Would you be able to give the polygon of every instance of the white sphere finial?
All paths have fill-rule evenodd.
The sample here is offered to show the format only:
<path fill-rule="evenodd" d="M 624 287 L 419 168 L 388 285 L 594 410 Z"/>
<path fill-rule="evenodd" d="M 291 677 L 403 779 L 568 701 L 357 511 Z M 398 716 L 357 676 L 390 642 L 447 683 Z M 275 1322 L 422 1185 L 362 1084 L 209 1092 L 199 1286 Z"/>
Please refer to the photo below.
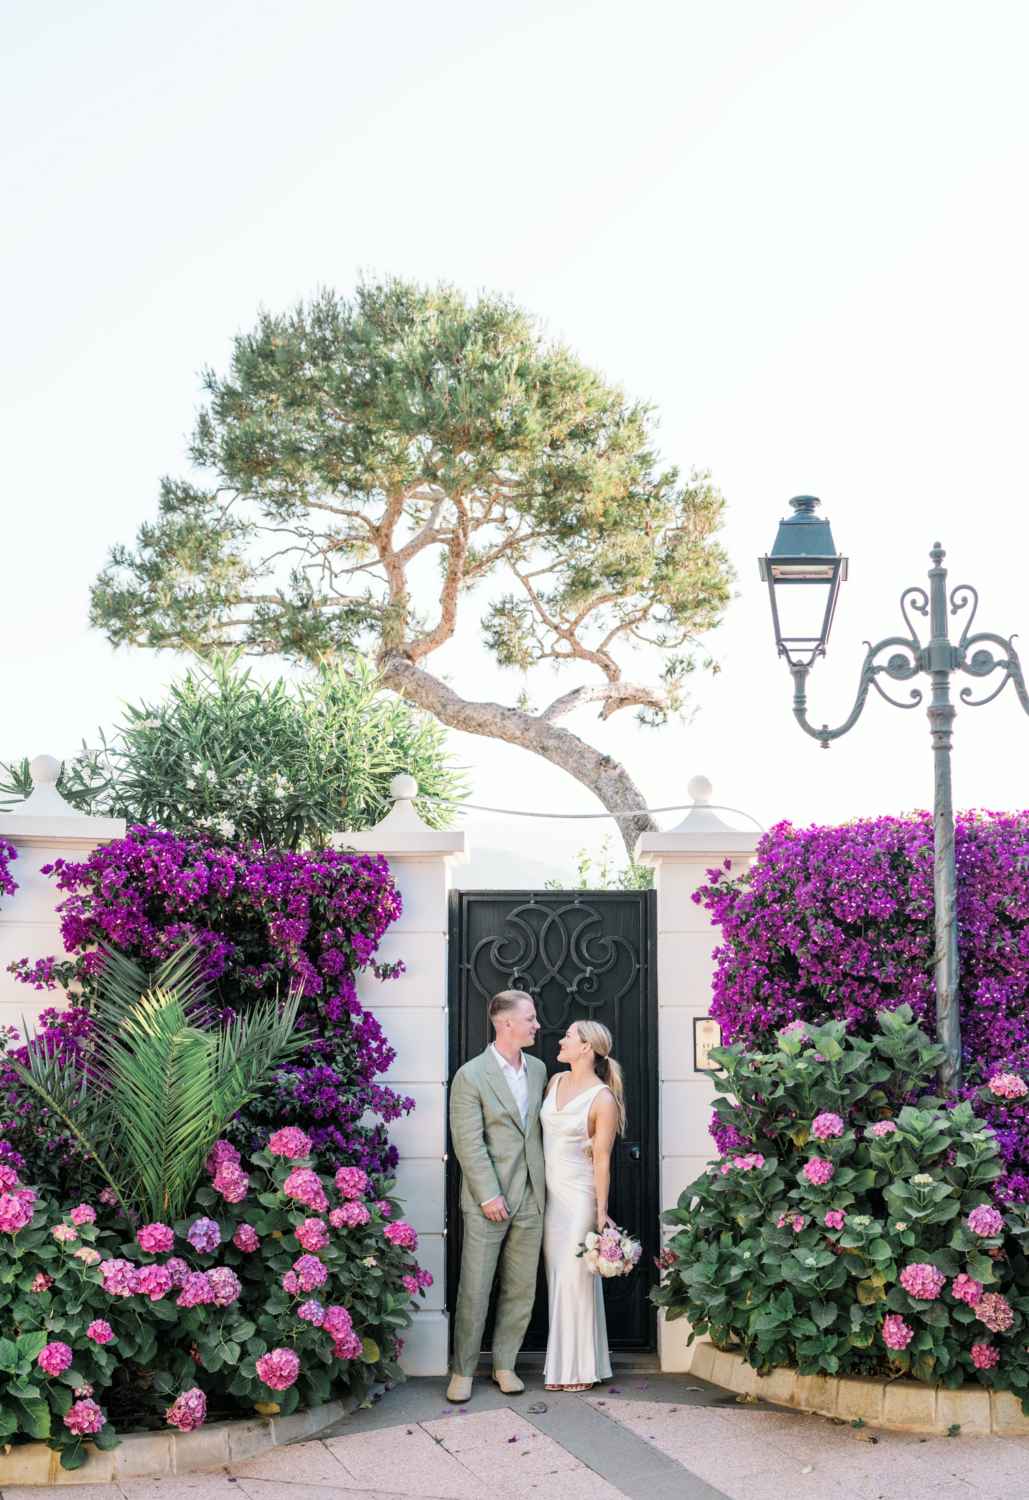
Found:
<path fill-rule="evenodd" d="M 687 793 L 696 804 L 709 804 L 713 791 L 713 786 L 709 778 L 703 775 L 696 775 L 688 782 Z"/>
<path fill-rule="evenodd" d="M 31 761 L 29 769 L 33 782 L 37 784 L 56 784 L 61 771 L 61 762 L 51 755 L 43 754 L 37 756 Z"/>
<path fill-rule="evenodd" d="M 389 786 L 390 795 L 395 802 L 412 800 L 416 797 L 418 790 L 418 784 L 415 778 L 408 774 L 402 773 L 393 777 Z"/>

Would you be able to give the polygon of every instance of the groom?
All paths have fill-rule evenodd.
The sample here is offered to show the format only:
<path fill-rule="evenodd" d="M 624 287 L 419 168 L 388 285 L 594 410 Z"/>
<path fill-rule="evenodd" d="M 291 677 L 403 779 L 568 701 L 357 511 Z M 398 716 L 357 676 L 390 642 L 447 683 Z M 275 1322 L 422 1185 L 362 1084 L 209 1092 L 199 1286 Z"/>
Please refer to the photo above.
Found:
<path fill-rule="evenodd" d="M 470 1399 L 495 1272 L 499 1261 L 501 1287 L 492 1344 L 493 1378 L 505 1394 L 517 1394 L 525 1388 L 514 1372 L 516 1359 L 533 1307 L 542 1236 L 545 1198 L 543 1145 L 539 1117 L 547 1076 L 542 1060 L 524 1055 L 522 1049 L 533 1046 L 539 1026 L 534 1004 L 522 991 L 510 990 L 495 994 L 488 1007 L 496 1038 L 484 1053 L 465 1064 L 452 1079 L 450 1098 L 451 1135 L 462 1172 L 461 1206 L 464 1220 L 464 1235 L 455 1323 L 454 1351 L 447 1400 L 458 1405 Z"/>

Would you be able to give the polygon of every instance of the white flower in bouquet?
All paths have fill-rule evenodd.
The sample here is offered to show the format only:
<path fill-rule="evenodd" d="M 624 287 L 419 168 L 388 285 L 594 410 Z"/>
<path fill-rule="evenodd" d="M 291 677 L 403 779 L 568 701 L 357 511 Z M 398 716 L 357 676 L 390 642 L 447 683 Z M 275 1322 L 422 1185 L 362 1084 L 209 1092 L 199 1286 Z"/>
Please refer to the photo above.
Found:
<path fill-rule="evenodd" d="M 599 1245 L 600 1239 L 599 1233 L 591 1232 L 586 1235 L 585 1242 L 585 1246 L 588 1251 L 592 1251 Z"/>
<path fill-rule="evenodd" d="M 598 1233 L 589 1232 L 580 1248 L 579 1255 L 585 1258 L 587 1268 L 591 1273 L 600 1275 L 606 1279 L 626 1274 L 631 1271 L 639 1259 L 642 1246 L 611 1223 Z"/>

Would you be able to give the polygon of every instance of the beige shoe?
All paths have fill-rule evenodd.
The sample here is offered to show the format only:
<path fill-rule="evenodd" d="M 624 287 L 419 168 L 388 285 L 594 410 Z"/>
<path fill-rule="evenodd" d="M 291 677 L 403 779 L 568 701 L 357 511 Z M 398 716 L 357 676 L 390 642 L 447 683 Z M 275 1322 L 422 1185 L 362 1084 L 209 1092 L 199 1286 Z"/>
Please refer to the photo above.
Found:
<path fill-rule="evenodd" d="M 460 1405 L 465 1403 L 471 1398 L 473 1383 L 472 1378 L 454 1374 L 451 1378 L 447 1392 L 447 1399 L 451 1404 Z"/>
<path fill-rule="evenodd" d="M 524 1385 L 514 1372 L 506 1370 L 494 1370 L 492 1379 L 497 1383 L 504 1394 L 518 1394 L 524 1392 Z"/>

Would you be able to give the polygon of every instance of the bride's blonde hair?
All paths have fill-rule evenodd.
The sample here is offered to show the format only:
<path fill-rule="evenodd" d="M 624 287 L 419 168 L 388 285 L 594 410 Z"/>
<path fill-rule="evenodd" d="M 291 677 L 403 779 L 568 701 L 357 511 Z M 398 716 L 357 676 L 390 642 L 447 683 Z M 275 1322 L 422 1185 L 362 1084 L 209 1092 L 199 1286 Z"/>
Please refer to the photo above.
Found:
<path fill-rule="evenodd" d="M 598 1077 L 610 1090 L 614 1098 L 618 1114 L 618 1131 L 624 1135 L 626 1124 L 626 1113 L 622 1070 L 619 1064 L 610 1054 L 613 1041 L 611 1032 L 601 1023 L 590 1020 L 579 1020 L 575 1022 L 580 1039 L 592 1047 L 594 1055 L 594 1069 Z"/>

